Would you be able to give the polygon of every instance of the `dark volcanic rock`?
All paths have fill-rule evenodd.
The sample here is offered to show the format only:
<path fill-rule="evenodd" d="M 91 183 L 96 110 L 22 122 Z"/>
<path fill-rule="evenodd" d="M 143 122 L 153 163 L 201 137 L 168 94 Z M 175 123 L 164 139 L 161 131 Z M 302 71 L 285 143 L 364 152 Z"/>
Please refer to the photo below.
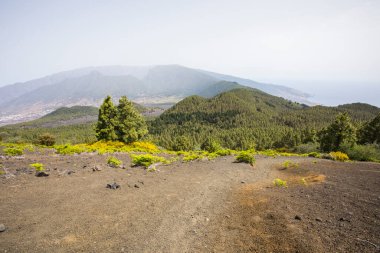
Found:
<path fill-rule="evenodd" d="M 116 190 L 116 189 L 120 188 L 120 185 L 115 182 L 111 184 L 107 184 L 106 188 L 107 186 L 107 188 Z"/>
<path fill-rule="evenodd" d="M 37 171 L 35 175 L 37 177 L 45 177 L 49 176 L 49 174 L 43 171 Z"/>

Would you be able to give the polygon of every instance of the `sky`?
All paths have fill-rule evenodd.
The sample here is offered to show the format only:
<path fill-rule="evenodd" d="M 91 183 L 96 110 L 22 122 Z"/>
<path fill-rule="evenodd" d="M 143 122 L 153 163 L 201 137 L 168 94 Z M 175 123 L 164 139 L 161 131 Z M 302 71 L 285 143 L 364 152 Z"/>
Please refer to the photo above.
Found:
<path fill-rule="evenodd" d="M 268 0 L 264 1 L 220 0 L 146 0 L 142 1 L 116 0 L 0 0 L 0 86 L 28 80 L 67 70 L 89 66 L 114 65 L 144 65 L 177 64 L 251 79 L 257 81 L 286 85 L 311 93 L 318 102 L 334 105 L 339 103 L 363 101 L 380 106 L 380 100 L 373 95 L 380 94 L 380 0 Z"/>

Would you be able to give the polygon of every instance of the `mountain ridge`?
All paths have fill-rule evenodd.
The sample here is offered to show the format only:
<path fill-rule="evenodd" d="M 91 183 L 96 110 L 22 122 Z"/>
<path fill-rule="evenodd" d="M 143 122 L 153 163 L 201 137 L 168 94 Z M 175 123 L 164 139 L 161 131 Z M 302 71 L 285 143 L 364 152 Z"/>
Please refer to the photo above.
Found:
<path fill-rule="evenodd" d="M 210 98 L 218 93 L 242 86 L 256 86 L 270 93 L 279 94 L 293 99 L 297 98 L 304 102 L 306 97 L 302 94 L 284 86 L 267 85 L 246 79 L 194 69 L 178 65 L 159 65 L 155 66 L 111 66 L 89 67 L 66 71 L 26 82 L 0 87 L 0 124 L 10 123 L 16 118 L 21 121 L 25 118 L 36 118 L 63 106 L 83 105 L 88 106 L 99 106 L 103 98 L 107 95 L 119 96 L 125 95 L 136 102 L 153 105 L 158 104 L 173 104 L 190 95 L 203 95 Z"/>

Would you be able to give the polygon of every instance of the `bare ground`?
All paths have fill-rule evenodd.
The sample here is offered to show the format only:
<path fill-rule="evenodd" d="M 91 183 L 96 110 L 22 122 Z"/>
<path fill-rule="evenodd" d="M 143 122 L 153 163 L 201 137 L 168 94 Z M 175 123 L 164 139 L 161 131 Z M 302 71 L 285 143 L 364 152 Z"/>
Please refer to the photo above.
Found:
<path fill-rule="evenodd" d="M 47 153 L 38 155 L 30 154 L 22 158 L 1 158 L 1 162 L 8 174 L 0 176 L 0 221 L 8 229 L 0 234 L 0 252 L 379 252 L 380 238 L 380 164 L 368 163 L 342 163 L 310 158 L 274 158 L 258 157 L 255 166 L 235 163 L 233 157 L 219 158 L 213 161 L 196 161 L 188 163 L 177 162 L 168 166 L 159 166 L 157 172 L 148 172 L 141 168 L 131 168 L 129 155 L 116 154 L 126 165 L 127 169 L 116 169 L 105 166 L 107 156 L 91 154 L 71 156 L 60 156 Z M 43 162 L 51 175 L 44 178 L 35 177 L 28 165 L 34 162 Z M 288 188 L 275 187 L 272 182 L 276 177 L 287 181 Z M 287 159 L 300 164 L 297 168 L 283 169 L 282 164 Z M 122 187 L 116 190 L 107 189 L 106 184 L 116 181 Z M 102 165 L 102 171 L 92 172 L 93 165 Z"/>

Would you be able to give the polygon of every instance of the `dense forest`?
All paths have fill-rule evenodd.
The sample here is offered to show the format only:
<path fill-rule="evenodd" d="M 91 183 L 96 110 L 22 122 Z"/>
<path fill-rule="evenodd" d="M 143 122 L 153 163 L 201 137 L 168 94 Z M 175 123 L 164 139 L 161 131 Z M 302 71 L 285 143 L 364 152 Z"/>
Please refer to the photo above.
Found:
<path fill-rule="evenodd" d="M 310 107 L 267 94 L 255 89 L 236 89 L 221 94 L 209 99 L 197 96 L 188 97 L 168 110 L 155 120 L 150 122 L 149 127 L 150 133 L 159 145 L 175 150 L 184 148 L 193 149 L 199 148 L 204 140 L 211 138 L 217 141 L 224 147 L 238 150 L 247 149 L 254 147 L 258 150 L 276 148 L 292 148 L 307 143 L 317 145 L 317 133 L 325 127 L 332 123 L 339 113 L 347 113 L 352 120 L 353 125 L 358 129 L 366 122 L 372 119 L 380 112 L 379 108 L 365 104 L 358 103 L 334 107 L 316 106 Z"/>

